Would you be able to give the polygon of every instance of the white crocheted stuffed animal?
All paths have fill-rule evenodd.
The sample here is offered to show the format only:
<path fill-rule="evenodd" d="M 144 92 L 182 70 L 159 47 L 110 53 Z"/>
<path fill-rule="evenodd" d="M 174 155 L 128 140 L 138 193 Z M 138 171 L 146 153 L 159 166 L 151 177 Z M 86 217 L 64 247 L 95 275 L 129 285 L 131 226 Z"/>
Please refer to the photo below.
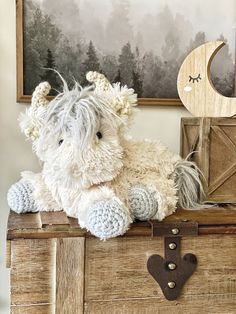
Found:
<path fill-rule="evenodd" d="M 119 84 L 111 85 L 104 75 L 94 72 L 89 72 L 86 79 L 94 85 L 82 89 L 78 83 L 70 91 L 64 79 L 64 90 L 50 102 L 46 98 L 51 86 L 46 82 L 39 84 L 33 94 L 31 107 L 21 117 L 20 127 L 32 141 L 34 150 L 43 164 L 42 173 L 22 172 L 22 179 L 11 187 L 8 193 L 8 202 L 11 209 L 18 213 L 41 211 L 57 211 L 64 210 L 69 216 L 78 218 L 79 224 L 101 239 L 106 239 L 124 234 L 135 219 L 143 220 L 156 219 L 161 220 L 175 211 L 177 205 L 186 208 L 193 208 L 197 205 L 200 183 L 198 171 L 194 164 L 183 160 L 158 142 L 148 140 L 134 141 L 127 136 L 127 130 L 137 102 L 137 97 L 133 90 Z"/>

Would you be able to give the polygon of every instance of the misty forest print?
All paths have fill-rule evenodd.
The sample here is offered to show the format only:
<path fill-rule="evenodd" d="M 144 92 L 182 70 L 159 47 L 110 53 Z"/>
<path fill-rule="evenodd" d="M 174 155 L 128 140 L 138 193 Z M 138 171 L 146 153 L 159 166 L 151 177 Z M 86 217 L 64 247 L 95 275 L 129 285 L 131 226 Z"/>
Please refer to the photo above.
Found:
<path fill-rule="evenodd" d="M 234 92 L 234 49 L 234 33 L 232 12 L 218 24 L 219 12 L 223 14 L 219 3 L 225 1 L 206 0 L 203 4 L 193 0 L 94 0 L 24 0 L 24 95 L 30 95 L 38 83 L 44 80 L 48 80 L 53 87 L 52 95 L 61 89 L 61 82 L 56 73 L 47 68 L 53 68 L 59 71 L 69 84 L 73 84 L 74 80 L 78 81 L 83 86 L 88 84 L 85 78 L 86 72 L 91 70 L 103 72 L 111 82 L 120 82 L 134 88 L 140 98 L 178 98 L 176 83 L 179 68 L 186 55 L 193 49 L 207 41 L 219 39 L 229 43 L 218 54 L 213 61 L 212 72 L 213 83 L 218 90 L 226 96 L 232 96 Z M 206 11 L 201 11 L 203 6 Z M 190 1 L 192 7 L 188 6 Z"/>

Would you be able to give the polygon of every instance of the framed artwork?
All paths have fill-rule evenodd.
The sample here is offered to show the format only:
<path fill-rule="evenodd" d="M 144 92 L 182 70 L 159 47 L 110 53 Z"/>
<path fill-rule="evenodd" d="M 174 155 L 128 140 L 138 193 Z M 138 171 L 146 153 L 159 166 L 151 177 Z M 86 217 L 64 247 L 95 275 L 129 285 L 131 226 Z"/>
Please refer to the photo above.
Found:
<path fill-rule="evenodd" d="M 33 91 L 39 82 L 45 80 L 49 81 L 53 88 L 52 95 L 57 93 L 61 83 L 57 74 L 49 69 L 55 68 L 71 85 L 75 79 L 83 86 L 87 84 L 85 77 L 86 72 L 92 70 L 99 71 L 105 74 L 111 82 L 120 82 L 134 88 L 139 95 L 139 105 L 181 105 L 177 91 L 177 76 L 181 63 L 191 50 L 207 41 L 211 41 L 219 39 L 224 41 L 228 44 L 214 58 L 211 70 L 213 85 L 224 95 L 229 96 L 234 95 L 235 75 L 235 50 L 236 4 L 234 0 L 223 1 L 207 0 L 203 2 L 198 0 L 101 0 L 16 0 L 17 22 L 17 101 L 22 102 L 29 102 Z"/>

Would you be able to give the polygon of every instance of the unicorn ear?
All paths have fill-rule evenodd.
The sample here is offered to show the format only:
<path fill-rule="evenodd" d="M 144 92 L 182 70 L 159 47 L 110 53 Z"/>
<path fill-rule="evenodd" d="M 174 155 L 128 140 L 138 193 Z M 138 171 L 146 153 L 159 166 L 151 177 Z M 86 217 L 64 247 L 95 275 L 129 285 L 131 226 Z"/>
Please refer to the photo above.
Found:
<path fill-rule="evenodd" d="M 43 121 L 47 108 L 47 106 L 49 102 L 46 98 L 46 97 L 49 93 L 51 89 L 50 83 L 46 82 L 41 82 L 35 89 L 32 96 L 31 106 L 30 107 L 26 109 L 25 113 L 22 113 L 19 118 L 21 130 L 25 133 L 25 135 L 33 141 L 37 139 L 39 136 L 40 127 L 42 126 Z"/>
<path fill-rule="evenodd" d="M 127 86 L 123 86 L 122 87 L 120 83 L 116 83 L 112 85 L 104 75 L 100 73 L 89 71 L 86 76 L 87 80 L 95 84 L 95 92 L 108 101 L 109 105 L 118 116 L 122 117 L 126 117 L 130 116 L 133 112 L 133 107 L 137 105 L 137 94 L 135 94 L 133 89 L 129 89 Z"/>

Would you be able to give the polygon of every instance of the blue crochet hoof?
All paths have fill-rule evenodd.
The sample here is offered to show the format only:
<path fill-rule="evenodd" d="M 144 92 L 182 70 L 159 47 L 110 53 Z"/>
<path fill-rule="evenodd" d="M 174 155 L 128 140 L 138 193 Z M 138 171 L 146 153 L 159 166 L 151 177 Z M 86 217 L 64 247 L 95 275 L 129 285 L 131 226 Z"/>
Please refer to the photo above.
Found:
<path fill-rule="evenodd" d="M 129 192 L 129 203 L 131 211 L 135 217 L 139 220 L 148 220 L 152 218 L 156 213 L 158 209 L 158 203 L 157 201 L 152 194 L 145 189 L 145 187 L 140 187 L 136 186 L 136 187 L 131 188 Z"/>
<path fill-rule="evenodd" d="M 131 222 L 130 214 L 127 208 L 116 200 L 112 199 L 113 200 L 100 201 L 91 206 L 88 211 L 87 222 L 86 227 L 92 234 L 101 239 L 104 240 L 124 234 L 127 230 Z"/>
<path fill-rule="evenodd" d="M 31 185 L 25 181 L 21 180 L 11 186 L 8 192 L 7 197 L 8 204 L 10 208 L 14 211 L 19 214 L 21 213 L 32 212 L 36 212 L 37 208 L 33 197 L 33 189 Z"/>

